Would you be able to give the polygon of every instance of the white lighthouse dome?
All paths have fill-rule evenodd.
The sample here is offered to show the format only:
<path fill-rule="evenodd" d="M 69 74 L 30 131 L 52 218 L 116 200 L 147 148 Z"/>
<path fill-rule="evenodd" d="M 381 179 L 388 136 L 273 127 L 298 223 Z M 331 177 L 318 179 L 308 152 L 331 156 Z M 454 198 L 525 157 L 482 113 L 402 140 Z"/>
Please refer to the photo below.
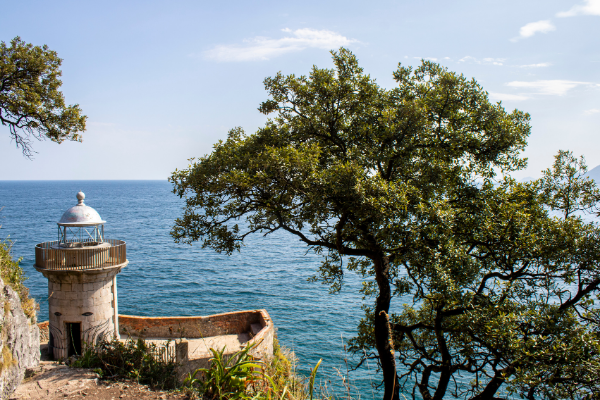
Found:
<path fill-rule="evenodd" d="M 82 192 L 77 193 L 78 204 L 68 209 L 63 215 L 58 223 L 59 226 L 91 226 L 105 223 L 95 209 L 84 204 L 85 194 Z"/>

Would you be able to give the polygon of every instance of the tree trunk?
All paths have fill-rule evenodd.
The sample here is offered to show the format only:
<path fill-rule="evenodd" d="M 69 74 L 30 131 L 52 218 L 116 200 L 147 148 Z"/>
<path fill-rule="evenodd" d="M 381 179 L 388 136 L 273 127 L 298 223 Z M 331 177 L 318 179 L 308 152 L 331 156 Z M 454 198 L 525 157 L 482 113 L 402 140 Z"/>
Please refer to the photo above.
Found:
<path fill-rule="evenodd" d="M 388 313 L 391 299 L 391 294 L 389 278 L 389 266 L 388 259 L 384 257 L 378 257 L 374 262 L 377 283 L 379 290 L 379 294 L 376 300 L 375 317 L 375 339 L 383 374 L 384 384 L 384 395 L 383 400 L 399 400 L 399 388 L 396 370 L 395 358 Z"/>
<path fill-rule="evenodd" d="M 482 400 L 495 399 L 494 395 L 497 392 L 501 385 L 505 383 L 507 377 L 513 374 L 515 370 L 515 368 L 512 364 L 501 370 L 496 372 L 494 377 L 488 383 L 485 388 L 482 392 L 472 397 L 471 400 Z"/>

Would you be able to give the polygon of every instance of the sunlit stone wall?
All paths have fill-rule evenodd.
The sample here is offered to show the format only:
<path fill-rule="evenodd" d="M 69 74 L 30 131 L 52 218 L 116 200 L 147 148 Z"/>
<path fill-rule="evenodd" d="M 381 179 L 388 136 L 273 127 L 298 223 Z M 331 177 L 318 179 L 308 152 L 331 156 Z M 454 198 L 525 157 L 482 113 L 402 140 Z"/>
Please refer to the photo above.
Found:
<path fill-rule="evenodd" d="M 49 326 L 49 352 L 57 359 L 63 359 L 79 351 L 87 344 L 94 344 L 103 339 L 111 339 L 118 331 L 116 275 L 124 266 L 119 266 L 105 269 L 80 271 L 53 271 L 45 270 L 41 271 L 48 280 Z M 73 338 L 72 332 L 77 332 L 79 329 L 79 338 Z M 69 324 L 76 324 L 70 328 Z"/>

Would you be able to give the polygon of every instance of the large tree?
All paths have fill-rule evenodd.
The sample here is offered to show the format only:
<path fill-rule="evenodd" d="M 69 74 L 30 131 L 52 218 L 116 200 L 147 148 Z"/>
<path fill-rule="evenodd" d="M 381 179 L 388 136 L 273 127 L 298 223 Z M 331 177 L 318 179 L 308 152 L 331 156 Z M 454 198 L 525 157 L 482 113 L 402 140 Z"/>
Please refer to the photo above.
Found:
<path fill-rule="evenodd" d="M 65 106 L 64 95 L 58 90 L 62 84 L 59 78 L 61 74 L 60 68 L 62 60 L 45 45 L 42 47 L 29 44 L 16 37 L 11 42 L 9 47 L 4 41 L 0 42 L 0 122 L 9 129 L 11 138 L 22 151 L 25 156 L 30 157 L 33 152 L 31 144 L 32 137 L 41 140 L 47 138 L 59 144 L 65 140 L 81 141 L 80 132 L 84 131 L 86 119 L 78 105 Z"/>
<path fill-rule="evenodd" d="M 446 354 L 411 355 L 407 343 L 417 333 L 407 318 L 422 312 L 430 316 L 431 310 L 403 311 L 391 302 L 394 297 L 405 303 L 408 295 L 416 296 L 413 308 L 418 308 L 431 289 L 425 285 L 427 280 L 472 274 L 480 265 L 464 264 L 465 271 L 453 258 L 436 257 L 436 251 L 458 234 L 476 236 L 467 226 L 480 228 L 492 204 L 503 206 L 511 201 L 508 189 L 498 192 L 490 182 L 498 174 L 507 174 L 526 165 L 519 156 L 529 133 L 529 115 L 517 110 L 509 113 L 499 104 L 491 104 L 485 91 L 475 82 L 426 60 L 416 70 L 400 66 L 394 75 L 398 87 L 388 90 L 380 87 L 360 68 L 354 55 L 343 48 L 333 54 L 334 69 L 313 69 L 308 77 L 278 74 L 264 81 L 270 98 L 258 108 L 262 113 L 275 116 L 254 134 L 246 135 L 241 128 L 231 129 L 227 139 L 216 144 L 212 153 L 191 161 L 189 168 L 172 173 L 174 192 L 186 199 L 186 209 L 171 233 L 178 242 L 202 241 L 203 246 L 228 253 L 238 250 L 246 237 L 254 233 L 268 234 L 280 230 L 293 234 L 324 258 L 318 276 L 335 291 L 341 287 L 346 269 L 364 275 L 364 295 L 375 297 L 359 327 L 359 334 L 352 344 L 357 348 L 373 348 L 383 374 L 384 399 L 397 399 L 403 383 L 398 374 L 423 374 L 417 387 L 420 396 L 439 399 L 446 393 L 455 368 Z M 444 339 L 449 333 L 437 331 L 422 333 L 429 340 Z M 416 365 L 397 369 L 397 359 L 404 365 L 411 356 Z M 429 394 L 430 381 L 439 383 L 434 395 Z M 439 224 L 446 217 L 459 226 Z M 480 385 L 472 391 L 481 394 Z"/>
<path fill-rule="evenodd" d="M 391 327 L 401 366 L 401 387 L 427 400 L 440 399 L 449 394 L 456 398 L 489 399 L 516 394 L 529 399 L 590 398 L 600 392 L 600 315 L 594 303 L 600 283 L 600 230 L 594 222 L 585 222 L 582 213 L 594 213 L 600 200 L 600 192 L 593 181 L 584 177 L 586 166 L 567 152 L 560 152 L 552 169 L 544 171 L 543 178 L 523 185 L 507 178 L 498 185 L 486 180 L 470 195 L 451 191 L 442 199 L 437 199 L 424 209 L 427 218 L 416 218 L 412 224 L 414 239 L 410 241 L 411 248 L 402 261 L 408 273 L 405 283 L 413 298 L 392 318 Z M 362 320 L 361 335 L 353 341 L 356 348 L 372 342 L 368 334 L 373 318 Z"/>

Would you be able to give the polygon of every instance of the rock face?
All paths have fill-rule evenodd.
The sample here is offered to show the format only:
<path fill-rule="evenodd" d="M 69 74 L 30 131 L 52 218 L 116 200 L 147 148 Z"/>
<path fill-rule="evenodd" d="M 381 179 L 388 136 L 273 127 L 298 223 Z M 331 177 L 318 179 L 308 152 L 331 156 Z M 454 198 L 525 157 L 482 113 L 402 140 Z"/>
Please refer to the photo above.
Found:
<path fill-rule="evenodd" d="M 24 378 L 25 370 L 37 366 L 40 360 L 39 327 L 25 315 L 22 309 L 19 296 L 7 285 L 0 279 L 0 303 L 3 307 L 0 312 L 0 399 L 7 399 Z"/>

